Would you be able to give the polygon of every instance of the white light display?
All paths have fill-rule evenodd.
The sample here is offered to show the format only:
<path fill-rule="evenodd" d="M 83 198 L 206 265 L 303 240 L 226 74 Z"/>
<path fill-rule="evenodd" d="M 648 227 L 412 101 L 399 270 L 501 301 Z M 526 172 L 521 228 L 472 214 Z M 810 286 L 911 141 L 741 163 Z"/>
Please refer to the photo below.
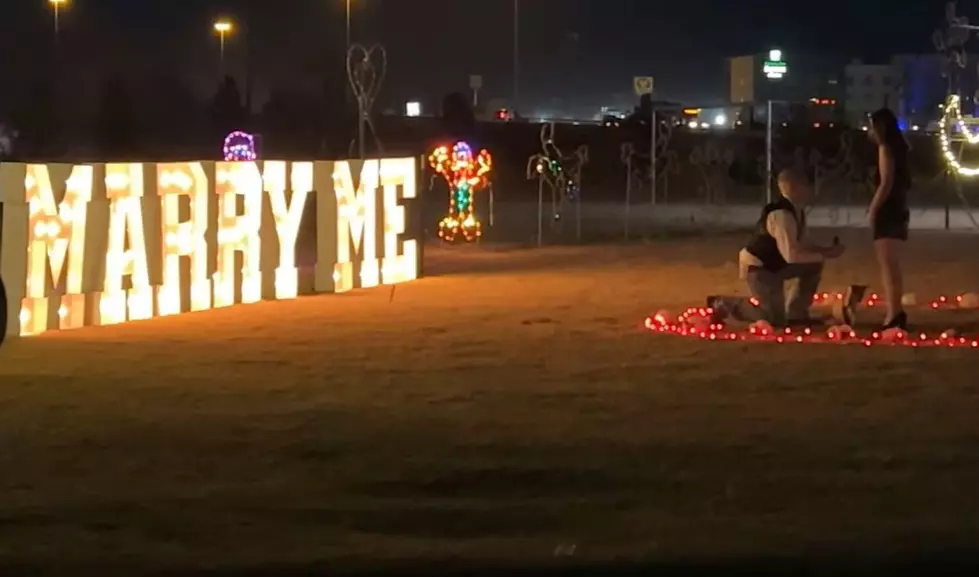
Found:
<path fill-rule="evenodd" d="M 414 239 L 404 239 L 401 255 L 398 249 L 399 239 L 406 231 L 405 208 L 398 203 L 398 191 L 401 190 L 401 198 L 412 199 L 416 197 L 415 165 L 412 159 L 386 159 L 381 161 L 380 170 L 380 183 L 383 188 L 384 248 L 384 256 L 381 269 L 381 281 L 385 284 L 403 283 L 416 279 L 418 274 L 418 241 Z"/>
<path fill-rule="evenodd" d="M 24 183 L 25 199 L 29 207 L 26 287 L 19 315 L 21 335 L 41 334 L 47 330 L 49 317 L 48 288 L 48 274 L 50 270 L 53 288 L 58 289 L 64 273 L 63 294 L 58 311 L 59 328 L 68 329 L 83 326 L 85 318 L 85 298 L 83 292 L 83 281 L 87 212 L 92 196 L 94 177 L 93 167 L 86 165 L 74 166 L 65 184 L 63 199 L 57 205 L 48 169 L 46 165 L 27 165 Z"/>
<path fill-rule="evenodd" d="M 215 182 L 218 201 L 217 262 L 213 282 L 214 307 L 225 307 L 235 303 L 235 254 L 242 253 L 241 284 L 241 302 L 247 304 L 261 301 L 260 238 L 262 201 L 262 177 L 256 164 L 252 162 L 217 162 Z M 239 214 L 238 208 L 239 196 L 243 202 L 243 212 Z"/>
<path fill-rule="evenodd" d="M 287 201 L 286 197 L 287 185 L 287 163 L 283 161 L 270 161 L 265 163 L 263 173 L 264 186 L 269 196 L 269 204 L 279 245 L 278 262 L 275 272 L 275 298 L 280 299 L 295 298 L 298 294 L 298 278 L 299 272 L 296 266 L 296 246 L 303 213 L 307 198 L 313 187 L 313 162 L 297 162 L 292 164 L 291 179 L 291 199 Z"/>
<path fill-rule="evenodd" d="M 334 168 L 333 177 L 337 206 L 337 229 L 338 233 L 337 258 L 334 270 L 335 292 L 345 292 L 354 289 L 354 254 L 360 255 L 360 286 L 365 288 L 376 286 L 380 283 L 376 241 L 376 194 L 379 182 L 379 160 L 367 160 L 363 162 L 358 185 L 355 187 L 349 161 L 336 161 Z"/>
<path fill-rule="evenodd" d="M 153 314 L 154 291 L 149 281 L 149 272 L 147 260 L 141 199 L 143 195 L 143 175 L 142 164 L 132 163 L 128 164 L 107 164 L 105 177 L 106 195 L 109 201 L 109 219 L 108 240 L 105 258 L 105 272 L 102 291 L 99 297 L 99 324 L 106 325 L 151 318 Z M 128 276 L 132 284 L 129 290 L 124 289 L 124 279 Z"/>
<path fill-rule="evenodd" d="M 404 158 L 346 162 L 185 162 L 156 164 L 120 163 L 52 167 L 8 162 L 0 166 L 0 199 L 4 204 L 0 264 L 8 293 L 6 336 L 29 335 L 92 324 L 109 325 L 260 300 L 294 298 L 299 294 L 300 278 L 297 255 L 308 198 L 318 189 L 317 238 L 314 273 L 319 290 L 338 292 L 410 281 L 418 277 L 420 231 L 409 222 L 400 200 L 417 197 L 417 159 Z M 351 165 L 359 168 L 356 180 Z"/>
<path fill-rule="evenodd" d="M 163 283 L 158 290 L 158 310 L 160 315 L 174 315 L 183 312 L 181 289 L 181 273 L 180 258 L 186 256 L 190 261 L 190 311 L 208 310 L 211 306 L 211 287 L 208 275 L 208 247 L 206 235 L 208 228 L 208 180 L 201 163 L 197 162 L 159 164 L 157 172 L 157 191 L 161 201 Z M 189 199 L 189 220 L 180 221 L 180 201 L 183 196 Z"/>

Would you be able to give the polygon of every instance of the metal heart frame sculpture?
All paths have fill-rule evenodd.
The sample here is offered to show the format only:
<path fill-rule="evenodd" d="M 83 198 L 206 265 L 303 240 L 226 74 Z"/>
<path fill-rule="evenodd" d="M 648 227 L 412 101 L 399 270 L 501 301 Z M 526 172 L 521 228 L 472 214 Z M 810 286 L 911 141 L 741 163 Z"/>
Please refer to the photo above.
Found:
<path fill-rule="evenodd" d="M 945 18 L 946 27 L 941 30 L 935 30 L 931 38 L 937 51 L 946 58 L 946 74 L 950 76 L 953 63 L 958 68 L 965 68 L 967 61 L 965 46 L 971 36 L 972 28 L 967 17 L 958 17 L 957 12 L 956 2 L 946 3 Z"/>
<path fill-rule="evenodd" d="M 358 135 L 356 140 L 361 158 L 366 158 L 366 130 L 369 129 L 379 152 L 383 152 L 383 146 L 377 134 L 371 115 L 371 110 L 379 94 L 386 76 L 387 62 L 386 50 L 382 44 L 375 44 L 368 48 L 360 44 L 352 44 L 347 52 L 346 65 L 348 81 L 358 106 Z M 350 147 L 352 152 L 354 145 L 353 140 Z"/>

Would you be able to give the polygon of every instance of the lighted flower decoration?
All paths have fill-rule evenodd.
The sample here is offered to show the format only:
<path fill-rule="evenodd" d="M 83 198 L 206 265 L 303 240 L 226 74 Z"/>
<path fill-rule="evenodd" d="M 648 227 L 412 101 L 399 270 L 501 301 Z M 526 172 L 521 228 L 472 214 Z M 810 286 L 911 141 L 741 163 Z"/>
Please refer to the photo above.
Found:
<path fill-rule="evenodd" d="M 488 187 L 488 177 L 492 169 L 492 159 L 488 151 L 482 150 L 476 155 L 468 143 L 461 141 L 451 147 L 439 146 L 430 155 L 429 162 L 434 171 L 444 178 L 448 186 L 450 195 L 449 212 L 439 225 L 439 237 L 448 242 L 453 242 L 461 238 L 468 242 L 474 241 L 481 236 L 481 224 L 476 216 L 474 203 L 476 191 Z"/>
<path fill-rule="evenodd" d="M 257 160 L 257 155 L 254 135 L 241 131 L 232 131 L 224 140 L 223 152 L 225 161 L 234 162 L 254 161 Z"/>
<path fill-rule="evenodd" d="M 580 184 L 582 168 L 589 160 L 588 147 L 584 145 L 578 147 L 571 156 L 565 156 L 555 143 L 554 136 L 555 127 L 554 122 L 543 126 L 540 135 L 542 152 L 534 155 L 528 160 L 527 179 L 540 179 L 551 190 L 553 219 L 560 220 L 565 202 L 578 200 L 580 192 Z"/>

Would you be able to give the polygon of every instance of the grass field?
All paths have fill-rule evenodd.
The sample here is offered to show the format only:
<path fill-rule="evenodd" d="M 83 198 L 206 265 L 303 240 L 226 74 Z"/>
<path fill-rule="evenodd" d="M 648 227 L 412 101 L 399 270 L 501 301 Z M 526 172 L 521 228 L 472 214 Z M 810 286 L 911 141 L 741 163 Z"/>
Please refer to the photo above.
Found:
<path fill-rule="evenodd" d="M 633 246 L 518 250 L 432 247 L 426 264 L 428 277 L 408 286 L 326 295 L 13 341 L 0 354 L 0 572 L 7 574 L 123 575 L 196 573 L 210 568 L 218 575 L 328 575 L 379 570 L 439 574 L 451 568 L 588 569 L 594 574 L 709 565 L 730 569 L 804 562 L 844 564 L 883 560 L 972 563 L 979 533 L 979 351 L 711 342 L 649 334 L 639 326 L 654 310 L 700 303 L 705 293 L 736 289 L 736 237 L 674 239 Z M 909 255 L 909 288 L 923 297 L 979 289 L 975 238 L 918 234 Z M 829 267 L 825 287 L 876 280 L 867 240 L 853 232 L 843 240 L 863 246 Z M 912 322 L 935 329 L 979 320 L 966 312 L 913 314 Z"/>

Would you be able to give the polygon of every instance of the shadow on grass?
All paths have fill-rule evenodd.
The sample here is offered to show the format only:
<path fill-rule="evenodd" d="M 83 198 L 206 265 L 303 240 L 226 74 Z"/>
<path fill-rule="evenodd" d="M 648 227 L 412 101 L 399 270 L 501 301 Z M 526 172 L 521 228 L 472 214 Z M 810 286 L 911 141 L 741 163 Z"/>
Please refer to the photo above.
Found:
<path fill-rule="evenodd" d="M 276 577 L 367 576 L 416 577 L 437 575 L 441 577 L 577 577 L 702 576 L 742 575 L 755 577 L 782 576 L 800 577 L 805 576 L 930 575 L 974 575 L 979 568 L 979 551 L 974 548 L 937 548 L 916 553 L 883 558 L 841 553 L 803 558 L 781 557 L 747 558 L 724 560 L 687 559 L 635 562 L 578 563 L 573 560 L 559 559 L 527 565 L 509 565 L 492 562 L 473 564 L 457 562 L 440 562 L 420 563 L 411 561 L 357 562 L 328 563 L 304 565 L 271 565 L 264 567 L 161 571 L 146 574 L 162 577 L 176 576 L 199 577 Z M 108 574 L 103 567 L 75 567 L 73 575 Z M 34 567 L 19 567 L 17 574 L 38 575 Z"/>
<path fill-rule="evenodd" d="M 610 260 L 606 264 L 613 264 L 612 258 L 649 258 L 644 248 L 670 248 L 686 241 L 730 238 L 739 240 L 747 234 L 743 231 L 722 231 L 682 229 L 664 230 L 655 234 L 632 238 L 627 241 L 613 235 L 593 235 L 585 238 L 581 241 L 547 242 L 541 247 L 532 242 L 485 242 L 469 244 L 450 244 L 434 241 L 426 245 L 424 277 L 474 273 L 491 274 L 522 272 L 537 272 L 595 266 L 595 256 L 607 255 Z M 730 260 L 731 254 L 718 255 L 725 260 Z M 596 249 L 601 249 L 603 253 L 596 253 Z"/>

